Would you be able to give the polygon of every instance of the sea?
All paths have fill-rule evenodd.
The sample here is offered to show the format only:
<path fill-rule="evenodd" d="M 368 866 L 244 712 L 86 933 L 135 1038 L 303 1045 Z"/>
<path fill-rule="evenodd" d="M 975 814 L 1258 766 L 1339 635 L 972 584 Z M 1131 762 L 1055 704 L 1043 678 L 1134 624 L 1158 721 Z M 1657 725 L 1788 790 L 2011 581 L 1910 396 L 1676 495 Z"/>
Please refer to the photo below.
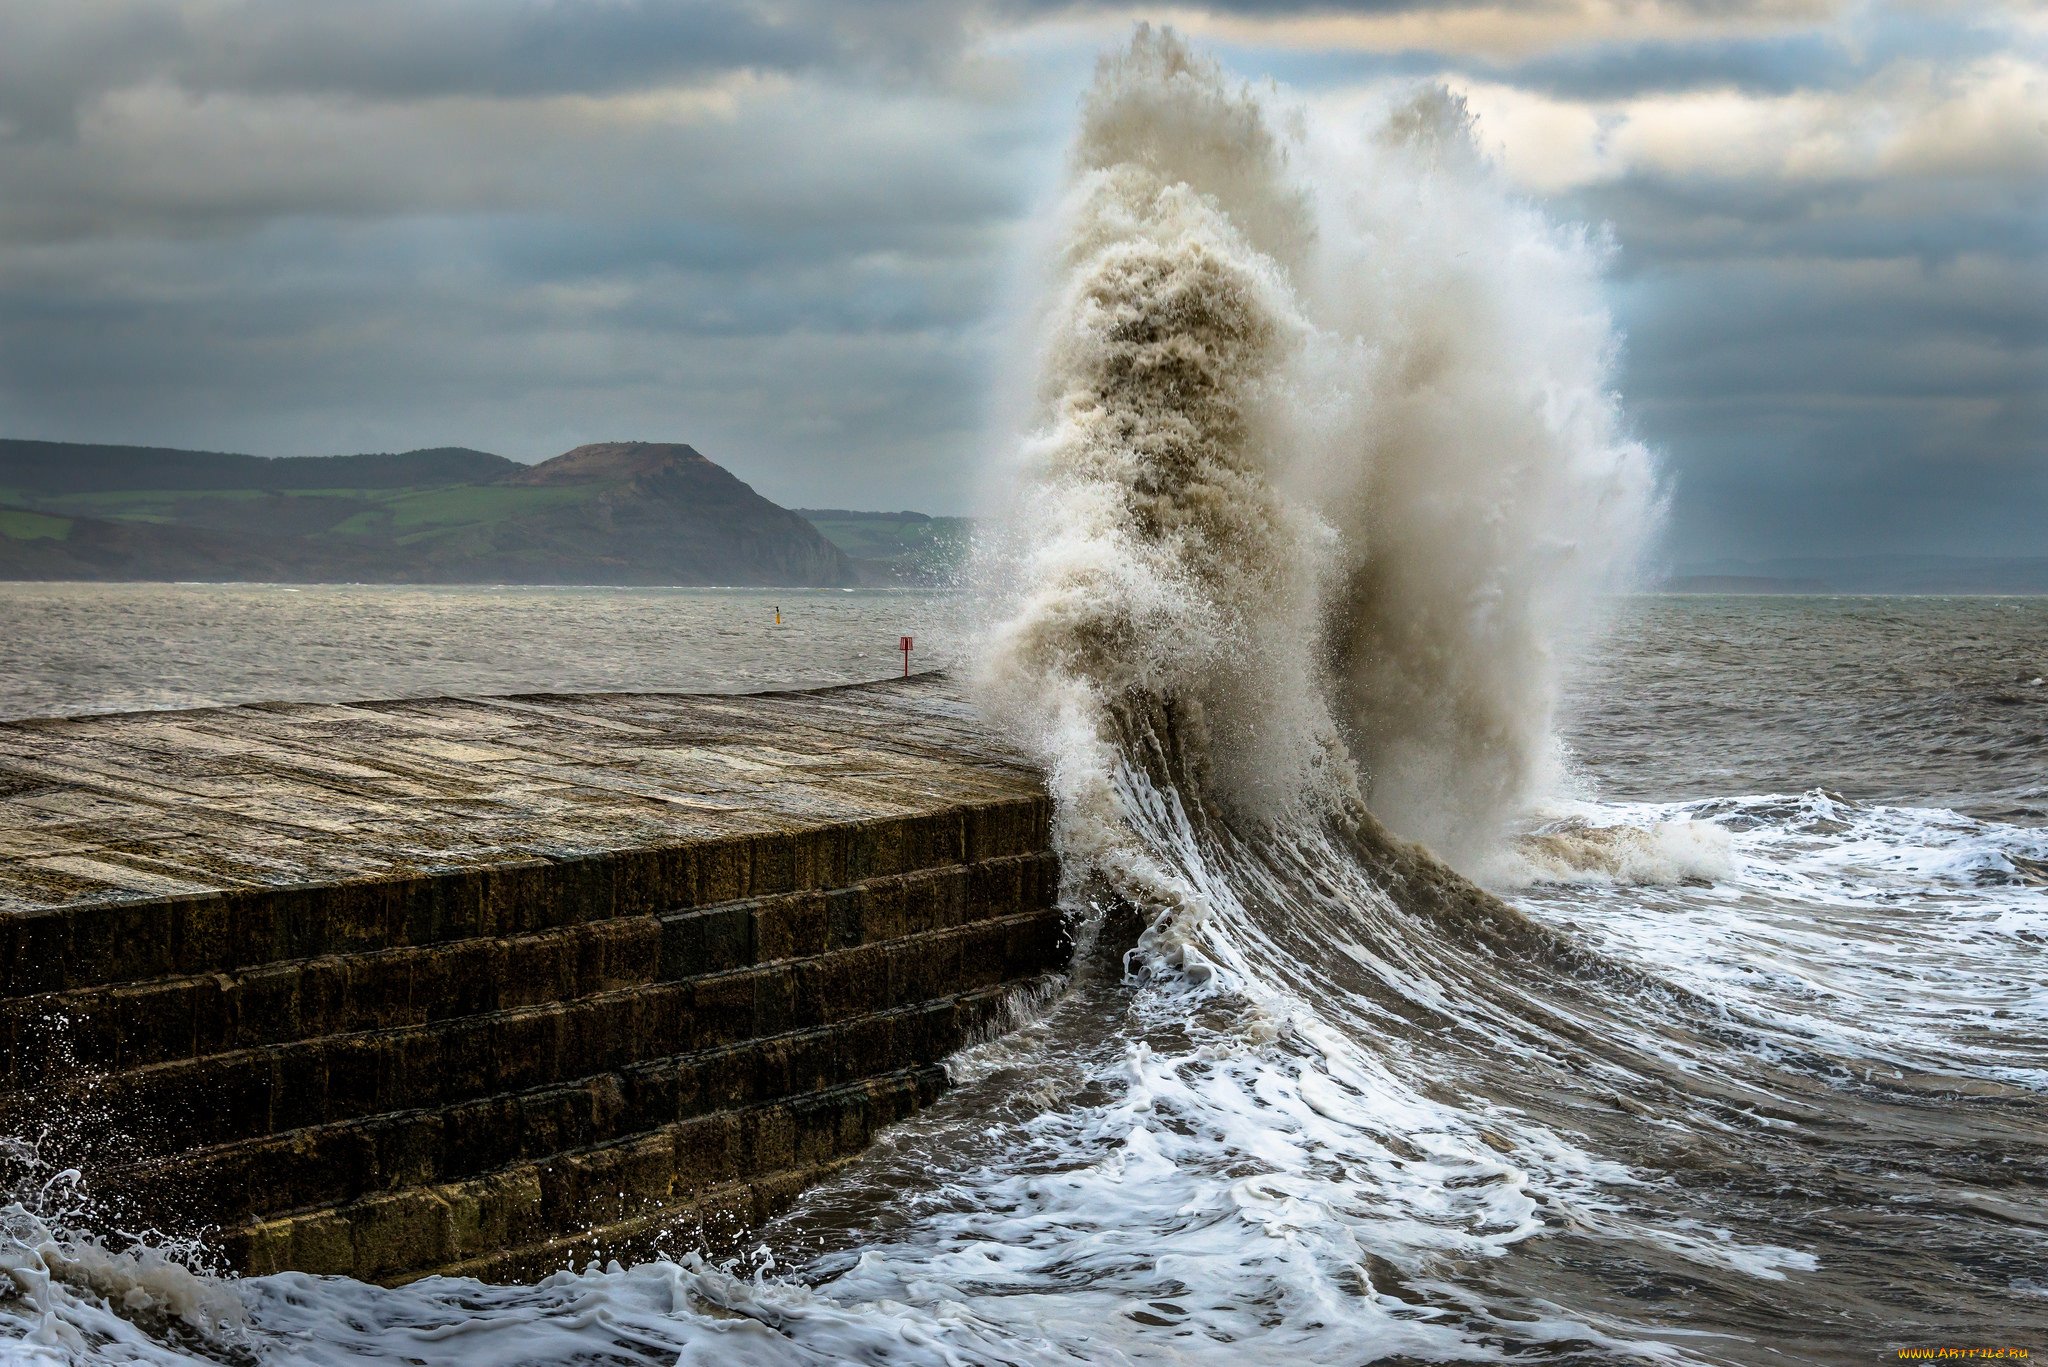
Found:
<path fill-rule="evenodd" d="M 2048 1351 L 2048 599 L 1654 598 L 1625 593 L 1675 496 L 1619 395 L 1603 233 L 1557 221 L 1506 183 L 1456 94 L 1426 87 L 1373 109 L 1313 104 L 1235 78 L 1169 32 L 1140 26 L 1082 101 L 1064 190 L 1030 235 L 1044 246 L 991 421 L 990 512 L 963 590 L 950 594 L 19 585 L 0 589 L 0 709 L 19 715 L 273 699 L 580 689 L 737 689 L 861 680 L 937 666 L 1047 775 L 1066 906 L 1083 947 L 1063 992 L 1023 1005 L 1019 1028 L 951 1060 L 952 1089 L 719 1263 L 683 1228 L 664 1259 L 570 1268 L 526 1286 L 430 1278 L 396 1289 L 301 1275 L 223 1278 L 191 1244 L 96 1218 L 90 1172 L 50 1171 L 31 1136 L 11 1136 L 0 1216 L 0 1360 L 23 1363 L 1000 1365 L 1495 1363 L 1855 1363 Z"/>
<path fill-rule="evenodd" d="M 1312 979 L 1229 985 L 1227 975 L 1101 954 L 1023 1029 L 954 1061 L 955 1089 L 766 1229 L 747 1258 L 709 1264 L 680 1236 L 671 1261 L 567 1270 L 529 1287 L 431 1279 L 397 1290 L 296 1274 L 239 1280 L 210 1273 L 203 1251 L 93 1226 L 90 1179 L 10 1192 L 0 1251 L 0 1360 L 24 1363 L 1110 1363 L 1454 1361 L 1870 1362 L 1914 1346 L 2048 1347 L 2048 598 L 1634 597 L 1613 602 L 1607 643 L 1573 675 L 1561 716 L 1570 790 L 1532 822 L 1531 866 L 1505 900 L 1573 951 L 1508 959 L 1469 946 L 1372 943 L 1392 929 L 1334 905 Z M 0 586 L 0 715 L 19 717 L 226 703 L 560 690 L 738 690 L 888 677 L 912 634 L 914 667 L 960 667 L 967 604 L 941 593 L 20 584 Z"/>

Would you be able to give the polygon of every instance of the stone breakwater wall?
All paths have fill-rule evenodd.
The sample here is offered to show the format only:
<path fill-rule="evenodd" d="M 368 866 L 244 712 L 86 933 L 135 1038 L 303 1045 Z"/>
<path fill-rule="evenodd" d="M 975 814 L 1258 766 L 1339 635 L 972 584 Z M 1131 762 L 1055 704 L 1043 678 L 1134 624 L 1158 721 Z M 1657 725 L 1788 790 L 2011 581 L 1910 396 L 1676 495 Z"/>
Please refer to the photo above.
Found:
<path fill-rule="evenodd" d="M 205 1230 L 234 1265 L 253 1274 L 290 1268 L 392 1282 L 438 1271 L 523 1280 L 584 1259 L 728 1245 L 945 1087 L 944 1056 L 1001 1025 L 1015 996 L 1063 969 L 1068 949 L 1043 788 L 1029 765 L 994 744 L 941 680 L 751 697 L 613 695 L 254 707 L 11 723 L 0 727 L 0 1134 L 38 1137 L 44 1160 L 79 1162 L 110 1223 Z"/>

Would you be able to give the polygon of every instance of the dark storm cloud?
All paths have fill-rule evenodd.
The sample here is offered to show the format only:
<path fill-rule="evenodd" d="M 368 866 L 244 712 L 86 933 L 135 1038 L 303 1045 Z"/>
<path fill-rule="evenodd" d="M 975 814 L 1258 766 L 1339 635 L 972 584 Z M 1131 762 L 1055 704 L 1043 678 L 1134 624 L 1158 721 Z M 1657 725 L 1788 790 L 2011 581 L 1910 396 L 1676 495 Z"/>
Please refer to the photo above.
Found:
<path fill-rule="evenodd" d="M 2048 498 L 2048 224 L 2039 187 L 2002 177 L 1768 185 L 1636 175 L 1581 197 L 1586 209 L 1628 229 L 1617 274 L 1616 307 L 1629 333 L 1623 384 L 1642 430 L 1664 454 L 1678 489 L 1669 553 L 1680 562 L 1732 554 L 1851 553 L 1905 547 L 1959 553 L 2043 554 Z"/>
<path fill-rule="evenodd" d="M 1143 12 L 1120 3 L 902 0 L 14 0 L 0 10 L 0 433 L 305 453 L 461 442 L 531 459 L 606 436 L 691 440 L 785 502 L 964 508 L 972 498 L 982 399 L 1003 358 L 1001 306 L 1023 224 L 1053 183 L 1093 51 Z M 1507 93 L 1482 129 L 1564 214 L 1612 226 L 1628 400 L 1676 477 L 1674 555 L 1897 547 L 2044 552 L 2043 261 L 2048 258 L 2042 40 L 1999 9 L 1753 0 L 1464 4 L 1225 2 L 1185 7 L 1234 69 L 1318 95 L 1440 79 Z"/>
<path fill-rule="evenodd" d="M 1808 537 L 1839 551 L 1868 543 L 1874 529 L 1924 545 L 1939 537 L 1947 549 L 2039 553 L 2048 473 L 2041 442 L 2048 429 L 2048 311 L 2033 264 L 1992 258 L 1963 259 L 1930 271 L 1911 261 L 1727 260 L 1669 274 L 1623 297 L 1624 317 L 1636 317 L 1625 378 L 1638 420 L 1663 449 L 1691 506 L 1677 531 L 1674 555 L 1699 557 L 1736 540 L 1761 553 L 1746 507 L 1805 516 Z M 1923 507 L 1976 507 L 1978 523 L 1912 527 Z M 1688 311 L 1684 327 L 1658 327 L 1649 322 L 1674 304 Z M 1909 502 L 1893 497 L 1906 488 L 1918 491 Z"/>

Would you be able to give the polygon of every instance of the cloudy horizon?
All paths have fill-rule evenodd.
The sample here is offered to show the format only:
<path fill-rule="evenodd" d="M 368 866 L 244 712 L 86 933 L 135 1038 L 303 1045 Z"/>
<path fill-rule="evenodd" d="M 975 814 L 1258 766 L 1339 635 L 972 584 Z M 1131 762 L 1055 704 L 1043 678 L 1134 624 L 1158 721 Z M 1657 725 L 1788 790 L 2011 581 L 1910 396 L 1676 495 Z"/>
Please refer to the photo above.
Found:
<path fill-rule="evenodd" d="M 1672 560 L 1888 552 L 2048 555 L 2048 280 L 2048 11 L 2039 5 L 1775 0 L 1548 0 L 1521 5 L 1253 0 L 1157 8 L 1104 3 L 565 0 L 16 1 L 0 19 L 0 436 L 305 455 L 463 444 L 533 461 L 591 440 L 687 441 L 782 504 L 972 511 L 1013 290 L 1097 56 L 1142 20 L 1168 21 L 1245 80 L 1276 80 L 1297 103 L 1357 118 L 1425 82 L 1465 97 L 1487 147 L 1522 193 L 1611 236 L 1610 300 L 1626 336 L 1620 383 L 1637 431 L 1659 454 L 1673 498 L 1665 551 Z"/>

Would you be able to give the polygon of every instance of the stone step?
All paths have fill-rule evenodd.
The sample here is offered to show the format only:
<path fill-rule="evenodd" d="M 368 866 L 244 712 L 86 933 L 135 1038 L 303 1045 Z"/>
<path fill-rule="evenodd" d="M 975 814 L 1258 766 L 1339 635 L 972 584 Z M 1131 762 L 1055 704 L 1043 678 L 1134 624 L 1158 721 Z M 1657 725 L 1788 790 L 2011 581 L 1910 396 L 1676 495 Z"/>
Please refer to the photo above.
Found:
<path fill-rule="evenodd" d="M 935 1099 L 947 1086 L 943 1068 L 934 1066 L 896 1071 L 804 1097 L 702 1116 L 619 1142 L 561 1153 L 462 1181 L 424 1185 L 226 1229 L 218 1239 L 231 1262 L 255 1276 L 286 1269 L 397 1284 L 430 1271 L 523 1283 L 590 1259 L 725 1248 L 792 1200 L 807 1186 L 863 1149 L 876 1131 Z"/>
<path fill-rule="evenodd" d="M 340 1034 L 82 1077 L 0 1098 L 0 1131 L 16 1133 L 52 1112 L 89 1117 L 93 1127 L 141 1136 L 153 1154 L 172 1154 L 265 1134 L 546 1086 L 647 1061 L 839 1022 L 1003 980 L 1015 963 L 1039 963 L 1048 944 L 1057 952 L 1064 920 L 1055 910 L 1000 914 L 958 925 L 768 964 L 608 991 L 587 997 L 387 1029 Z"/>
<path fill-rule="evenodd" d="M 34 1089 L 52 1077 L 120 1072 L 316 1038 L 329 1038 L 584 999 L 632 987 L 796 958 L 955 925 L 1049 902 L 1058 872 L 1052 855 L 1033 852 L 874 878 L 843 888 L 799 892 L 606 920 L 502 938 L 479 938 L 289 961 L 237 972 L 180 976 L 147 983 L 31 995 L 0 1002 L 0 1093 Z"/>
<path fill-rule="evenodd" d="M 844 1087 L 867 1077 L 938 1062 L 1004 1018 L 1005 1007 L 1035 980 L 1020 980 L 822 1027 L 666 1058 L 550 1087 L 288 1131 L 95 1173 L 95 1198 L 137 1226 L 184 1227 L 199 1215 L 214 1223 L 232 1223 L 333 1206 L 369 1194 L 467 1178 L 566 1151 L 597 1147 L 719 1112 L 756 1107 Z M 1045 947 L 1040 972 L 1058 966 L 1058 948 Z"/>

